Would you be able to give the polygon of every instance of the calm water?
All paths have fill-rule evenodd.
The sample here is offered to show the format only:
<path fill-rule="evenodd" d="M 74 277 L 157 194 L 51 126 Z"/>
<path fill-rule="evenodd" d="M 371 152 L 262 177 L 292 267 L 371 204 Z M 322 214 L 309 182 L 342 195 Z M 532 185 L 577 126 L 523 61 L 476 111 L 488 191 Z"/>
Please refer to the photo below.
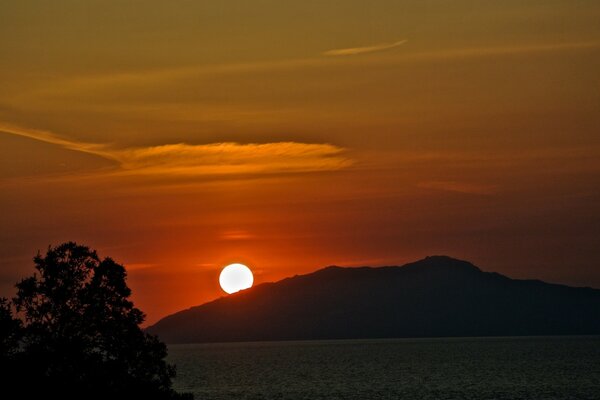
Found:
<path fill-rule="evenodd" d="M 410 399 L 600 399 L 600 337 L 540 337 L 536 338 L 475 338 L 323 341 L 180 345 L 170 346 L 170 361 L 178 365 L 177 390 L 195 393 L 197 400 L 228 399 Z"/>

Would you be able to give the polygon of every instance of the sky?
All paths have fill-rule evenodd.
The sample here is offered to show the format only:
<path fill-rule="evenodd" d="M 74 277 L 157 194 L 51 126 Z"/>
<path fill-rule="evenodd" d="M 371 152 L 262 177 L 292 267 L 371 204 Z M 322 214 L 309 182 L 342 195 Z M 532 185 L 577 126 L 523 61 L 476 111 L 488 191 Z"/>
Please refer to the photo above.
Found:
<path fill-rule="evenodd" d="M 443 254 L 471 261 L 485 270 L 521 278 L 600 288 L 600 2 L 593 0 L 502 1 L 386 0 L 302 1 L 258 0 L 156 1 L 50 1 L 3 0 L 0 9 L 0 296 L 13 296 L 15 282 L 33 272 L 32 256 L 69 239 L 89 246 L 125 265 L 135 304 L 147 313 L 149 324 L 170 313 L 223 296 L 217 279 L 222 266 L 235 262 L 246 263 L 255 273 L 255 284 L 310 272 L 326 266 L 399 265 L 430 255 Z"/>

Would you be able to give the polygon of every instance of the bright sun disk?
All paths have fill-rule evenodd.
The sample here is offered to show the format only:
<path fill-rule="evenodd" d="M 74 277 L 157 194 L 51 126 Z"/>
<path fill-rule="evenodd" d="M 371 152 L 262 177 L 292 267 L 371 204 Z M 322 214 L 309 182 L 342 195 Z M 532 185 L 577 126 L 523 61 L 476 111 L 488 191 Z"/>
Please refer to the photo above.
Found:
<path fill-rule="evenodd" d="M 252 287 L 254 281 L 252 271 L 246 266 L 242 264 L 236 263 L 224 267 L 219 276 L 219 282 L 222 289 L 229 294 L 231 294 Z"/>

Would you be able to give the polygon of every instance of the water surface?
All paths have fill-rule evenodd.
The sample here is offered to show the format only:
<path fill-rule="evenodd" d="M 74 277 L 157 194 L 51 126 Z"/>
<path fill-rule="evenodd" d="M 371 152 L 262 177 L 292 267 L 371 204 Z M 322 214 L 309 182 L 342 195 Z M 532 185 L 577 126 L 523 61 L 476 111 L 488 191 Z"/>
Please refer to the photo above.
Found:
<path fill-rule="evenodd" d="M 178 374 L 175 383 L 177 390 L 195 393 L 197 400 L 270 399 L 361 399 L 553 399 L 600 399 L 600 337 L 527 337 L 523 338 L 464 338 L 318 341 L 173 345 L 169 347 L 169 360 L 177 364 Z"/>

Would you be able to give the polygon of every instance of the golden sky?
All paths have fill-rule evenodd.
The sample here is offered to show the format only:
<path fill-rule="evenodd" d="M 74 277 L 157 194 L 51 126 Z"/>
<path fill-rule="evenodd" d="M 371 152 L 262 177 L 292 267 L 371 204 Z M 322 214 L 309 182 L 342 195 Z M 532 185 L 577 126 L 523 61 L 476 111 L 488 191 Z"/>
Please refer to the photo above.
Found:
<path fill-rule="evenodd" d="M 428 255 L 447 254 L 511 276 L 600 287 L 600 2 L 593 0 L 501 1 L 283 1 L 279 0 L 159 1 L 2 1 L 0 8 L 0 295 L 12 295 L 14 282 L 32 272 L 31 256 L 49 245 L 72 239 L 88 245 L 126 265 L 137 305 L 148 313 L 150 323 L 169 313 L 221 296 L 217 281 L 220 268 L 230 262 L 246 262 L 255 272 L 256 284 L 332 265 L 396 265 Z"/>

